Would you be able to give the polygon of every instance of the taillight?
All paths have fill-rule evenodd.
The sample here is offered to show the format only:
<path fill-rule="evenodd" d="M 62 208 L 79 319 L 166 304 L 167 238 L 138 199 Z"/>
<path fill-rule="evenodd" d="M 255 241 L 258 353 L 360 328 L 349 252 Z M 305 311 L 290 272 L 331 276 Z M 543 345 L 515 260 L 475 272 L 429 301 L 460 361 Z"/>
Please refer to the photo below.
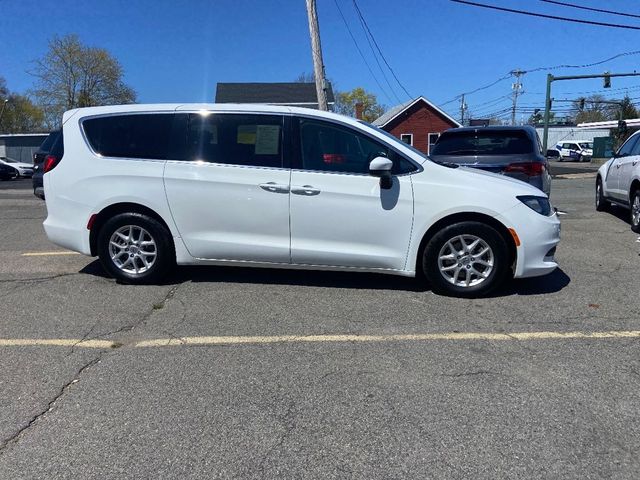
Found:
<path fill-rule="evenodd" d="M 43 169 L 44 173 L 46 173 L 56 167 L 59 162 L 59 158 L 53 155 L 47 155 L 44 160 Z"/>
<path fill-rule="evenodd" d="M 504 170 L 505 173 L 521 173 L 527 176 L 535 176 L 540 175 L 544 173 L 546 168 L 544 163 L 538 162 L 529 162 L 527 163 L 513 163 L 508 165 Z"/>

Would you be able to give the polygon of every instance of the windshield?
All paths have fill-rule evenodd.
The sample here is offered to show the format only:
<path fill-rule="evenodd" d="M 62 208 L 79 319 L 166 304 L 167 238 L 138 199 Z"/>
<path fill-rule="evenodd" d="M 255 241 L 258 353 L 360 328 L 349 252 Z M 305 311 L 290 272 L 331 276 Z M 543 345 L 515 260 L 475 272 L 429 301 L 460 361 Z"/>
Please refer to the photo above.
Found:
<path fill-rule="evenodd" d="M 408 148 L 417 154 L 424 158 L 429 158 L 425 154 L 411 145 L 407 144 L 388 132 L 378 127 L 367 122 L 362 120 L 358 120 L 358 122 L 371 128 L 382 134 L 390 140 L 395 144 L 399 144 L 400 146 Z"/>
<path fill-rule="evenodd" d="M 525 154 L 532 153 L 534 148 L 533 143 L 525 131 L 519 130 L 497 130 L 493 131 L 466 131 L 443 133 L 438 140 L 431 152 L 432 155 L 447 155 L 454 156 L 477 155 L 502 155 Z"/>
<path fill-rule="evenodd" d="M 585 149 L 593 149 L 593 143 L 591 142 L 581 142 L 583 143 L 579 143 L 580 148 Z"/>

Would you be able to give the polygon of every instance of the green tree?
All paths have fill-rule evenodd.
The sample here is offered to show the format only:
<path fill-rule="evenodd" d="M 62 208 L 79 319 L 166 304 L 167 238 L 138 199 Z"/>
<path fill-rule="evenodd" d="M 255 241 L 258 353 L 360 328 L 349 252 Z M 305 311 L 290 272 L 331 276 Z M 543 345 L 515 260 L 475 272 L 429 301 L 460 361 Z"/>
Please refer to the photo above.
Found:
<path fill-rule="evenodd" d="M 83 45 L 77 35 L 68 35 L 63 37 L 54 36 L 49 43 L 49 49 L 43 57 L 35 61 L 35 67 L 31 74 L 37 78 L 34 94 L 40 106 L 44 109 L 47 123 L 53 126 L 59 124 L 64 111 L 72 108 L 103 105 L 134 103 L 136 98 L 135 92 L 123 82 L 123 69 L 119 62 L 105 49 Z"/>
<path fill-rule="evenodd" d="M 378 103 L 376 95 L 366 92 L 362 87 L 358 87 L 348 92 L 339 92 L 336 96 L 336 103 L 333 109 L 339 113 L 350 116 L 355 117 L 355 106 L 360 102 L 363 106 L 363 121 L 371 122 L 381 116 L 386 110 L 386 106 Z"/>
<path fill-rule="evenodd" d="M 0 118 L 0 132 L 5 133 L 26 133 L 39 132 L 43 130 L 43 125 L 44 115 L 41 109 L 34 105 L 32 101 L 26 96 L 10 92 L 3 77 L 0 77 L 0 110 L 2 114 Z"/>
<path fill-rule="evenodd" d="M 613 105 L 615 108 L 613 112 L 611 112 L 612 119 L 619 119 L 620 111 L 622 109 L 622 118 L 624 119 L 639 118 L 639 113 L 628 94 L 620 101 L 622 105 Z"/>

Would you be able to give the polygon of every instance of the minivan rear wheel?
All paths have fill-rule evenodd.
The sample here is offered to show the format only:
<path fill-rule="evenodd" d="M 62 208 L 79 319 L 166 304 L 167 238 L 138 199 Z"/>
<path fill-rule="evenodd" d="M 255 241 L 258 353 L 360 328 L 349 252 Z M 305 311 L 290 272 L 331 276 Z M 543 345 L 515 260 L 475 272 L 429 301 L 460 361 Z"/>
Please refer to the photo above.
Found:
<path fill-rule="evenodd" d="M 495 289 L 504 281 L 508 268 L 508 249 L 505 239 L 492 227 L 481 222 L 466 221 L 447 226 L 440 231 L 428 242 L 423 255 L 423 270 L 434 291 L 441 294 L 471 298 L 485 295 Z"/>
<path fill-rule="evenodd" d="M 125 283 L 136 284 L 142 284 L 158 282 L 164 278 L 174 263 L 174 253 L 170 234 L 164 226 L 154 218 L 138 213 L 123 213 L 110 218 L 100 229 L 97 240 L 98 254 L 102 265 L 111 276 Z"/>

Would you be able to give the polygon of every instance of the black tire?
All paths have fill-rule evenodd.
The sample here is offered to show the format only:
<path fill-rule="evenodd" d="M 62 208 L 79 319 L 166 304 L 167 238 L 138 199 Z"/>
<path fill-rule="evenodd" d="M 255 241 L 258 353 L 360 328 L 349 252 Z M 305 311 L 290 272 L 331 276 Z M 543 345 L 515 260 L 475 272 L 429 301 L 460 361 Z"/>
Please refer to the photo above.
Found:
<path fill-rule="evenodd" d="M 165 279 L 175 263 L 175 251 L 171 236 L 167 228 L 155 219 L 146 215 L 138 213 L 121 213 L 107 220 L 98 233 L 97 242 L 98 256 L 106 272 L 119 281 L 130 284 L 143 284 L 156 283 Z M 118 246 L 112 246 L 111 241 L 118 230 L 123 229 L 127 230 L 127 227 L 132 227 L 133 231 L 128 240 L 117 235 L 117 241 L 123 244 Z M 120 252 L 116 260 L 112 259 L 112 252 Z M 142 256 L 150 264 L 148 268 L 144 266 Z M 127 255 L 133 256 L 129 265 L 124 267 L 129 259 Z M 127 271 L 134 269 L 142 271 L 138 273 Z M 153 241 L 154 246 L 144 244 Z M 121 267 L 116 264 L 119 260 Z M 143 229 L 147 235 L 142 234 Z"/>
<path fill-rule="evenodd" d="M 631 193 L 630 200 L 630 219 L 631 227 L 632 231 L 636 233 L 640 233 L 640 190 L 637 190 Z"/>
<path fill-rule="evenodd" d="M 605 199 L 603 192 L 602 181 L 599 176 L 596 181 L 595 194 L 595 205 L 596 211 L 608 211 L 611 205 L 609 201 Z"/>
<path fill-rule="evenodd" d="M 433 291 L 441 294 L 467 298 L 473 298 L 486 295 L 503 283 L 509 268 L 509 256 L 507 244 L 503 236 L 492 227 L 484 223 L 473 221 L 465 221 L 447 226 L 434 235 L 427 244 L 423 253 L 422 264 L 424 273 L 431 285 Z M 492 269 L 488 270 L 483 264 L 478 267 L 480 261 L 487 261 L 489 257 L 480 254 L 482 250 L 475 250 L 483 246 L 481 243 L 463 255 L 454 254 L 452 258 L 443 260 L 442 268 L 454 269 L 452 275 L 456 275 L 456 279 L 462 281 L 458 275 L 464 272 L 466 282 L 468 286 L 454 284 L 451 278 L 445 277 L 449 272 L 441 272 L 441 263 L 439 259 L 443 251 L 450 251 L 449 242 L 456 250 L 460 250 L 459 237 L 466 237 L 465 241 L 474 240 L 470 237 L 478 238 L 490 249 L 493 256 Z M 480 269 L 479 273 L 488 272 L 487 277 L 480 281 L 480 276 L 472 272 L 476 267 Z M 479 282 L 474 285 L 475 280 Z"/>

